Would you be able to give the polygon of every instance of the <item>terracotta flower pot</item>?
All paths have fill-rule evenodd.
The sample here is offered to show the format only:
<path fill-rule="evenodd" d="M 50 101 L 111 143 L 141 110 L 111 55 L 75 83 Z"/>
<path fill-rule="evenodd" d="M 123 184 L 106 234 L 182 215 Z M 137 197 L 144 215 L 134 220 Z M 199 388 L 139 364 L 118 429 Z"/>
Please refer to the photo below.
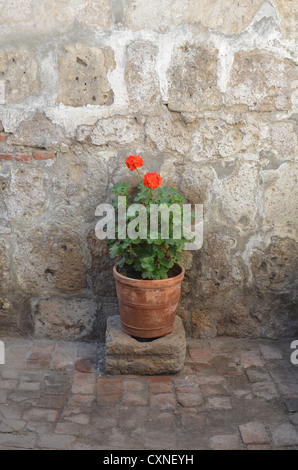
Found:
<path fill-rule="evenodd" d="M 176 265 L 180 272 L 174 277 L 161 280 L 142 280 L 130 278 L 123 275 L 118 272 L 118 266 L 114 267 L 113 272 L 116 283 L 117 292 L 120 314 L 120 318 L 123 330 L 131 336 L 139 338 L 156 338 L 161 337 L 172 332 L 181 292 L 181 285 L 185 272 L 184 267 Z"/>

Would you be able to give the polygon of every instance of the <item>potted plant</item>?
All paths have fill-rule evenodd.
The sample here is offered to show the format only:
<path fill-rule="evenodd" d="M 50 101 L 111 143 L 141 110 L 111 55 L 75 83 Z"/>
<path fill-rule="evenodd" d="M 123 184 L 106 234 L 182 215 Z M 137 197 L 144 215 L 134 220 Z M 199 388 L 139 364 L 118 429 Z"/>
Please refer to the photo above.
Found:
<path fill-rule="evenodd" d="M 181 218 L 184 199 L 176 188 L 162 187 L 162 176 L 155 172 L 146 174 L 142 177 L 138 169 L 143 166 L 143 159 L 138 155 L 130 155 L 126 160 L 126 165 L 130 171 L 135 171 L 140 181 L 136 187 L 131 189 L 128 183 L 116 183 L 112 191 L 117 196 L 112 203 L 115 213 L 115 237 L 107 239 L 110 257 L 119 259 L 113 270 L 116 286 L 119 305 L 121 325 L 124 331 L 135 338 L 158 338 L 170 333 L 173 328 L 181 291 L 181 285 L 185 272 L 180 263 L 182 253 L 188 240 L 181 232 Z"/>

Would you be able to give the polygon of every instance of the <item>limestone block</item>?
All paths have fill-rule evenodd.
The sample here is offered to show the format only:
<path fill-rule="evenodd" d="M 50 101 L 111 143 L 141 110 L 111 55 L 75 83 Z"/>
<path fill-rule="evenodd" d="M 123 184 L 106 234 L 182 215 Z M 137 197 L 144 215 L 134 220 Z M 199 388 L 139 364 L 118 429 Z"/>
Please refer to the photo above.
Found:
<path fill-rule="evenodd" d="M 36 306 L 34 313 L 34 335 L 37 337 L 42 337 L 54 339 L 60 339 L 68 341 L 80 340 L 91 335 L 94 331 L 99 303 L 91 299 L 77 298 L 70 298 L 53 297 L 40 300 Z"/>
<path fill-rule="evenodd" d="M 275 0 L 275 3 L 278 9 L 281 19 L 281 26 L 282 36 L 287 39 L 297 39 L 298 37 L 297 22 L 298 24 L 298 4 L 296 0 Z"/>
<path fill-rule="evenodd" d="M 277 151 L 278 157 L 281 160 L 285 160 L 292 159 L 296 158 L 297 154 L 298 143 L 297 134 L 295 131 L 295 125 L 293 122 L 281 121 L 272 124 L 270 128 L 271 142 L 271 147 Z"/>
<path fill-rule="evenodd" d="M 268 228 L 270 227 L 277 235 L 286 236 L 297 238 L 298 234 L 297 219 L 298 221 L 298 207 L 297 203 L 298 197 L 298 168 L 297 163 L 291 162 L 285 162 L 276 170 L 264 170 L 263 174 L 264 190 L 264 216 L 263 223 Z"/>
<path fill-rule="evenodd" d="M 141 111 L 147 113 L 151 112 L 161 104 L 161 99 L 159 87 L 159 83 L 156 70 L 156 59 L 158 52 L 158 47 L 149 41 L 142 41 L 138 40 L 129 44 L 127 48 L 127 63 L 125 77 L 127 84 L 127 88 L 130 102 L 130 106 L 133 111 Z"/>
<path fill-rule="evenodd" d="M 54 165 L 48 170 L 51 177 L 51 185 L 53 193 L 52 200 L 55 207 L 56 215 L 60 220 L 66 221 L 71 225 L 75 221 L 90 223 L 95 221 L 95 211 L 97 206 L 104 200 L 107 188 L 108 178 L 107 166 L 104 157 L 105 153 L 98 152 L 94 154 L 87 152 L 82 148 L 78 148 L 75 153 L 66 153 L 56 160 Z"/>
<path fill-rule="evenodd" d="M 258 183 L 258 168 L 256 162 L 252 161 L 248 161 L 239 165 L 229 178 L 220 180 L 219 186 L 220 198 L 220 212 L 223 217 L 233 221 L 234 223 L 239 224 L 242 229 L 252 229 L 255 225 L 254 219 L 257 211 L 256 200 L 256 195 Z"/>
<path fill-rule="evenodd" d="M 125 16 L 125 26 L 130 29 L 135 30 L 152 30 L 160 32 L 164 32 L 177 26 L 188 20 L 188 0 L 182 2 L 178 2 L 175 0 L 152 0 L 149 2 L 146 0 L 137 0 L 135 1 L 130 1 Z"/>
<path fill-rule="evenodd" d="M 17 3 L 13 0 L 6 0 L 1 2 L 1 18 L 0 16 L 1 33 L 11 33 L 17 25 L 18 27 L 29 22 L 32 17 L 33 13 L 33 0 L 22 0 L 22 2 L 17 2 Z"/>
<path fill-rule="evenodd" d="M 243 136 L 240 123 L 232 125 L 220 119 L 205 119 L 199 121 L 198 127 L 192 138 L 191 150 L 192 158 L 196 161 L 203 161 L 207 159 L 224 158 L 230 158 L 238 154 L 245 144 L 243 141 Z"/>
<path fill-rule="evenodd" d="M 202 252 L 200 261 L 201 265 L 201 270 L 200 275 L 193 276 L 194 294 L 199 300 L 200 304 L 202 310 L 207 311 L 222 307 L 233 292 L 237 290 L 241 284 L 243 279 L 243 275 L 238 261 L 235 257 L 231 255 L 231 249 L 234 241 L 231 237 L 223 235 L 219 231 L 211 232 L 205 236 L 204 243 L 204 249 Z"/>
<path fill-rule="evenodd" d="M 6 245 L 4 241 L 0 240 L 0 292 L 2 293 L 7 291 L 11 286 L 11 275 L 10 266 L 7 249 Z"/>
<path fill-rule="evenodd" d="M 250 307 L 249 302 L 245 302 L 245 305 L 241 302 L 236 300 L 233 305 L 223 305 L 223 308 L 221 309 L 218 324 L 218 335 L 224 335 L 232 337 L 250 337 L 255 338 L 259 337 L 260 333 L 259 334 L 260 327 L 258 323 L 254 317 L 250 314 Z"/>
<path fill-rule="evenodd" d="M 192 309 L 191 314 L 192 337 L 204 339 L 205 338 L 216 337 L 217 335 L 216 321 L 214 312 L 210 311 L 206 311 L 199 309 Z"/>
<path fill-rule="evenodd" d="M 207 200 L 214 181 L 216 177 L 215 171 L 209 166 L 199 166 L 196 164 L 189 164 L 185 166 L 185 170 L 182 176 L 181 180 L 181 190 L 183 195 L 193 204 L 202 204 Z"/>
<path fill-rule="evenodd" d="M 190 22 L 201 22 L 205 27 L 217 30 L 227 34 L 238 34 L 245 30 L 252 20 L 255 14 L 263 3 L 263 0 L 229 0 L 228 2 L 225 0 L 190 0 Z"/>
<path fill-rule="evenodd" d="M 25 230 L 18 235 L 18 243 L 15 245 L 14 260 L 18 282 L 22 289 L 27 293 L 40 292 L 40 290 L 50 290 L 57 289 L 63 292 L 75 292 L 87 287 L 86 270 L 80 237 L 69 228 L 60 228 L 56 226 L 44 226 L 35 229 Z"/>
<path fill-rule="evenodd" d="M 111 375 L 116 374 L 127 374 L 150 375 L 166 374 L 178 372 L 183 368 L 186 354 L 186 341 L 184 328 L 181 320 L 177 315 L 173 332 L 161 338 L 148 342 L 141 342 L 133 338 L 124 332 L 121 327 L 120 316 L 112 316 L 107 319 L 106 342 L 106 372 Z"/>
<path fill-rule="evenodd" d="M 248 109 L 263 112 L 270 111 L 287 110 L 291 105 L 291 95 L 294 89 L 297 85 L 298 75 L 292 63 L 286 59 L 281 59 L 277 56 L 271 53 L 261 51 L 256 49 L 252 51 L 243 51 L 235 54 L 229 82 L 225 96 L 225 103 L 228 107 L 236 105 L 244 111 Z"/>
<path fill-rule="evenodd" d="M 292 297 L 294 300 L 297 290 L 297 267 L 298 259 L 296 241 L 290 238 L 283 238 L 275 236 L 271 238 L 271 243 L 263 250 L 256 248 L 253 249 L 253 253 L 249 261 L 249 265 L 252 275 L 250 282 L 251 285 L 260 291 L 268 292 L 269 291 L 281 294 L 287 294 L 287 299 Z"/>
<path fill-rule="evenodd" d="M 184 46 L 176 47 L 173 52 L 171 64 L 168 70 L 169 92 L 168 106 L 171 110 L 179 112 L 195 112 L 199 113 L 208 110 L 219 110 L 222 100 L 220 91 L 217 87 L 217 66 L 218 50 L 210 46 L 204 45 L 197 46 L 193 44 L 185 44 Z"/>
<path fill-rule="evenodd" d="M 45 177 L 43 170 L 41 168 L 24 166 L 11 169 L 11 174 L 10 183 L 3 192 L 4 200 L 7 210 L 9 218 L 14 219 L 29 218 L 41 214 L 45 207 L 45 205 L 48 200 L 48 195 L 46 190 Z"/>
<path fill-rule="evenodd" d="M 174 151 L 184 155 L 188 152 L 190 144 L 191 133 L 185 124 L 178 120 L 173 120 L 166 113 L 160 117 L 152 117 L 147 120 L 145 124 L 145 134 L 147 138 L 153 142 L 160 151 L 167 152 Z"/>
<path fill-rule="evenodd" d="M 116 294 L 115 281 L 113 275 L 113 267 L 116 261 L 109 258 L 108 247 L 105 241 L 97 239 L 94 230 L 90 230 L 87 237 L 88 247 L 90 251 L 92 261 L 91 263 L 90 276 L 92 284 L 92 289 L 93 293 L 99 296 L 104 296 L 108 298 L 114 297 L 116 300 Z"/>
<path fill-rule="evenodd" d="M 64 141 L 64 133 L 61 127 L 51 122 L 44 114 L 36 113 L 32 118 L 22 121 L 14 133 L 8 137 L 6 142 L 10 144 L 33 147 L 46 148 L 50 146 L 54 146 Z"/>
<path fill-rule="evenodd" d="M 108 106 L 112 104 L 114 100 L 114 94 L 107 77 L 107 72 L 115 66 L 112 49 L 102 49 L 94 47 L 88 47 L 78 44 L 74 45 L 66 45 L 61 55 L 59 61 L 59 90 L 57 99 L 57 103 L 61 102 L 66 105 L 75 107 L 88 105 L 104 105 Z"/>
<path fill-rule="evenodd" d="M 81 24 L 101 31 L 111 26 L 113 18 L 112 11 L 112 2 L 109 0 L 44 0 L 40 3 L 33 0 L 22 0 L 18 2 L 14 0 L 3 0 L 1 2 L 1 14 L 0 23 L 1 27 L 0 36 L 8 36 L 13 34 L 17 29 L 18 33 L 32 31 L 45 34 L 53 30 L 64 32 L 74 24 Z"/>
<path fill-rule="evenodd" d="M 113 117 L 99 120 L 95 126 L 90 129 L 90 142 L 95 145 L 99 146 L 108 144 L 113 143 L 120 145 L 126 145 L 131 144 L 139 139 L 141 132 L 140 126 L 135 119 L 128 118 L 120 116 Z M 84 138 L 86 139 L 86 133 Z"/>
<path fill-rule="evenodd" d="M 17 50 L 4 53 L 0 53 L 0 73 L 1 81 L 5 83 L 4 98 L 7 103 L 11 103 L 18 104 L 23 102 L 26 97 L 39 93 L 41 90 L 38 65 L 34 55 L 34 51 L 28 50 L 22 48 Z"/>

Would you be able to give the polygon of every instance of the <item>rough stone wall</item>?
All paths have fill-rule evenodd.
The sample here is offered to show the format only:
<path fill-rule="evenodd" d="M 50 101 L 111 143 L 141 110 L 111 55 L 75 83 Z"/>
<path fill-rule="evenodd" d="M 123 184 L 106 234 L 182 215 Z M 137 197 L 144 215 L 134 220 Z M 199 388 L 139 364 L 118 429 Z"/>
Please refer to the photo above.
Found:
<path fill-rule="evenodd" d="M 133 152 L 143 156 L 147 171 L 161 171 L 166 183 L 176 185 L 191 203 L 204 203 L 204 244 L 200 251 L 186 253 L 184 260 L 187 270 L 179 312 L 189 336 L 199 338 L 224 335 L 274 338 L 297 333 L 297 222 L 298 28 L 298 0 L 19 0 L 0 0 L 0 333 L 25 334 L 73 339 L 98 334 L 103 337 L 106 317 L 117 312 L 115 288 L 105 244 L 97 240 L 94 234 L 96 205 L 110 198 L 112 184 L 119 180 L 134 181 L 122 163 Z"/>

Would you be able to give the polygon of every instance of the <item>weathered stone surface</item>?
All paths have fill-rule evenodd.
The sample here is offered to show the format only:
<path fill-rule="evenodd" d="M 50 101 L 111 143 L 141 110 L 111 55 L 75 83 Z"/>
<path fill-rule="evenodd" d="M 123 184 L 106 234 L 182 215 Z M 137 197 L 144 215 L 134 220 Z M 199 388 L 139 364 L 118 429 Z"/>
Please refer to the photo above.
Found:
<path fill-rule="evenodd" d="M 173 52 L 171 64 L 168 71 L 168 79 L 170 84 L 168 106 L 172 111 L 185 112 L 195 112 L 200 113 L 207 110 L 218 110 L 222 102 L 221 94 L 217 86 L 217 67 L 218 51 L 210 46 L 204 45 L 196 46 L 187 42 L 184 46 L 176 47 Z"/>
<path fill-rule="evenodd" d="M 191 150 L 192 159 L 195 161 L 204 161 L 207 159 L 213 159 L 224 158 L 229 159 L 250 146 L 252 142 L 248 140 L 252 130 L 242 124 L 244 123 L 229 124 L 221 119 L 205 119 L 199 121 L 197 128 L 192 137 Z"/>
<path fill-rule="evenodd" d="M 125 26 L 133 30 L 138 30 L 143 29 L 164 32 L 179 25 L 184 22 L 188 15 L 188 1 L 178 3 L 174 0 L 164 0 L 162 3 L 158 0 L 153 0 L 149 3 L 145 0 L 139 0 L 130 2 L 125 15 Z"/>
<path fill-rule="evenodd" d="M 67 221 L 72 224 L 75 219 L 81 222 L 94 222 L 96 208 L 102 201 L 107 189 L 108 179 L 108 172 L 105 160 L 106 153 L 99 152 L 95 154 L 86 152 L 82 148 L 75 149 L 76 153 L 67 153 L 57 160 L 50 170 L 52 180 L 53 200 L 56 210 L 56 215 L 60 220 Z"/>
<path fill-rule="evenodd" d="M 91 336 L 95 329 L 99 305 L 95 300 L 80 298 L 72 298 L 53 297 L 40 300 L 35 309 L 34 314 L 34 335 L 37 337 L 45 337 L 53 339 L 74 340 L 79 340 Z"/>
<path fill-rule="evenodd" d="M 114 297 L 116 300 L 116 294 L 115 281 L 113 275 L 113 269 L 115 262 L 115 260 L 110 259 L 108 252 L 108 247 L 105 241 L 97 239 L 94 230 L 91 230 L 87 237 L 88 246 L 91 256 L 91 260 L 90 276 L 92 284 L 92 289 L 95 294 L 99 296 L 110 297 Z"/>
<path fill-rule="evenodd" d="M 186 351 L 186 345 L 185 332 L 180 318 L 176 317 L 174 329 L 172 333 L 150 342 L 140 342 L 123 332 L 119 316 L 113 316 L 108 318 L 106 337 L 106 370 L 108 374 L 129 374 L 152 375 L 180 372 L 184 364 Z"/>
<path fill-rule="evenodd" d="M 298 208 L 297 204 L 298 190 L 298 170 L 297 163 L 291 162 L 285 162 L 276 170 L 270 170 L 264 171 L 262 176 L 264 185 L 264 225 L 273 230 L 275 234 L 283 235 L 297 238 L 298 232 L 297 222 L 298 218 Z"/>
<path fill-rule="evenodd" d="M 12 219 L 29 218 L 40 215 L 43 211 L 48 198 L 46 191 L 46 176 L 41 168 L 34 167 L 24 166 L 11 169 L 11 174 L 10 183 L 4 190 L 3 194 L 9 218 Z"/>
<path fill-rule="evenodd" d="M 14 14 L 16 13 L 14 6 L 15 6 L 14 0 L 1 1 L 1 15 L 0 22 L 2 35 L 5 32 L 11 32 L 12 26 L 15 28 L 16 25 L 22 25 L 22 23 L 25 23 L 31 19 L 33 13 L 33 9 L 32 0 L 23 0 L 18 6 L 18 15 Z"/>
<path fill-rule="evenodd" d="M 231 0 L 228 2 L 221 0 L 202 0 L 198 2 L 196 0 L 192 0 L 191 2 L 190 19 L 189 17 L 190 22 L 200 22 L 206 27 L 220 31 L 226 34 L 238 34 L 245 30 L 252 20 L 255 14 L 264 1 L 262 0 L 243 0 L 240 2 L 237 0 Z"/>
<path fill-rule="evenodd" d="M 88 142 L 99 146 L 111 144 L 125 145 L 132 144 L 139 139 L 141 133 L 141 129 L 135 119 L 127 118 L 120 116 L 115 116 L 113 117 L 99 120 L 95 126 L 79 126 L 77 130 L 77 140 L 80 142 Z"/>
<path fill-rule="evenodd" d="M 254 219 L 257 210 L 256 201 L 256 195 L 258 180 L 258 167 L 254 161 L 249 161 L 240 165 L 239 167 L 229 178 L 220 180 L 220 197 L 221 213 L 224 218 L 231 220 L 238 225 L 240 224 L 241 229 L 249 229 L 253 228 L 255 224 Z"/>
<path fill-rule="evenodd" d="M 250 308 L 246 305 L 239 301 L 224 306 L 220 309 L 220 313 L 217 327 L 217 331 L 219 335 L 223 335 L 237 337 L 259 337 L 259 333 L 260 327 L 256 318 L 254 318 L 250 313 Z"/>
<path fill-rule="evenodd" d="M 211 167 L 207 166 L 199 166 L 196 164 L 190 164 L 185 166 L 185 170 L 182 176 L 181 186 L 181 190 L 183 194 L 191 203 L 195 203 L 200 204 L 205 203 L 208 199 L 209 193 L 211 189 L 216 176 L 214 171 Z M 200 184 L 196 184 L 199 180 Z"/>
<path fill-rule="evenodd" d="M 2 293 L 7 291 L 11 286 L 11 279 L 10 266 L 7 249 L 6 245 L 4 241 L 0 240 L 0 292 Z"/>
<path fill-rule="evenodd" d="M 228 107 L 236 105 L 244 110 L 265 111 L 272 111 L 287 110 L 292 105 L 290 100 L 293 89 L 297 84 L 298 75 L 293 65 L 289 60 L 280 58 L 276 55 L 256 49 L 252 51 L 244 51 L 235 54 L 229 82 L 225 96 L 225 103 Z"/>
<path fill-rule="evenodd" d="M 107 76 L 107 72 L 115 66 L 113 55 L 111 49 L 101 49 L 94 47 L 88 47 L 79 44 L 65 46 L 64 54 L 60 56 L 59 66 L 60 70 L 59 89 L 57 103 L 61 102 L 66 105 L 75 107 L 89 104 L 94 105 L 111 105 L 114 100 L 114 94 L 109 83 Z"/>
<path fill-rule="evenodd" d="M 279 159 L 284 160 L 294 159 L 297 153 L 298 143 L 297 135 L 295 131 L 295 125 L 293 122 L 282 121 L 273 123 L 270 129 L 271 141 L 272 148 L 277 152 Z"/>
<path fill-rule="evenodd" d="M 5 83 L 4 98 L 7 103 L 22 103 L 26 97 L 39 93 L 41 89 L 38 66 L 34 51 L 23 48 L 20 49 L 0 54 L 0 71 L 1 81 Z"/>
<path fill-rule="evenodd" d="M 16 267 L 16 273 L 19 284 L 24 291 L 29 293 L 40 292 L 57 289 L 63 292 L 75 292 L 87 287 L 86 270 L 83 256 L 81 240 L 79 236 L 69 228 L 63 228 L 52 226 L 46 226 L 22 232 L 18 237 L 18 242 L 14 256 L 14 260 Z"/>
<path fill-rule="evenodd" d="M 17 27 L 18 32 L 28 32 L 30 29 L 44 34 L 53 30 L 64 32 L 75 23 L 82 24 L 96 29 L 103 30 L 111 26 L 113 18 L 112 3 L 108 0 L 77 0 L 73 1 L 63 0 L 46 0 L 37 3 L 32 0 L 22 0 L 22 2 L 17 4 L 17 10 L 15 10 L 16 5 L 13 0 L 8 0 L 1 3 L 2 12 L 0 21 L 1 27 L 0 36 L 8 36 L 14 33 Z"/>
<path fill-rule="evenodd" d="M 146 114 L 155 110 L 161 103 L 161 99 L 159 87 L 159 83 L 156 72 L 156 59 L 158 52 L 158 47 L 154 44 L 148 41 L 134 41 L 127 46 L 127 61 L 125 77 L 127 83 L 127 87 L 131 110 L 138 111 L 142 110 Z"/>
<path fill-rule="evenodd" d="M 21 122 L 15 133 L 7 138 L 7 143 L 10 144 L 32 147 L 46 148 L 57 145 L 65 139 L 63 129 L 53 123 L 43 114 L 37 113 L 31 118 Z"/>
<path fill-rule="evenodd" d="M 294 240 L 289 238 L 280 238 L 275 236 L 271 238 L 271 243 L 263 250 L 255 248 L 253 254 L 250 259 L 250 264 L 252 275 L 252 279 L 251 281 L 255 288 L 261 291 L 271 291 L 281 293 L 287 293 L 288 298 L 295 296 L 295 292 L 297 288 L 297 276 L 298 256 L 296 244 Z"/>
<path fill-rule="evenodd" d="M 210 310 L 206 311 L 199 309 L 195 309 L 191 311 L 191 323 L 192 329 L 191 333 L 192 337 L 204 339 L 204 338 L 217 337 L 217 331 L 216 312 L 211 312 Z"/>
<path fill-rule="evenodd" d="M 229 237 L 220 234 L 210 232 L 205 238 L 205 248 L 202 254 L 202 270 L 201 275 L 195 280 L 197 295 L 202 303 L 202 309 L 207 310 L 222 306 L 233 292 L 240 286 L 243 276 L 238 261 L 230 255 L 233 240 Z"/>
<path fill-rule="evenodd" d="M 172 120 L 169 114 L 165 114 L 160 117 L 153 117 L 147 120 L 145 124 L 145 132 L 147 140 L 152 141 L 160 151 L 164 152 L 173 151 L 182 154 L 187 153 L 190 145 L 190 131 L 184 123 L 176 119 Z"/>
<path fill-rule="evenodd" d="M 297 39 L 298 37 L 297 25 L 298 19 L 298 5 L 296 0 L 276 0 L 275 3 L 278 9 L 281 19 L 281 26 L 282 36 L 287 39 Z"/>

